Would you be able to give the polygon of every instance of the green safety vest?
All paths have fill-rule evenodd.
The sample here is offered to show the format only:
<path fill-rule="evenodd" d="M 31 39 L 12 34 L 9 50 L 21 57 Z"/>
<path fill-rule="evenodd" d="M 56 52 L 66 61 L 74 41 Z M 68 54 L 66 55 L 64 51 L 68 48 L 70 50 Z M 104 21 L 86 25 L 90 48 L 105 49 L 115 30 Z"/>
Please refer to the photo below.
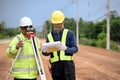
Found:
<path fill-rule="evenodd" d="M 54 53 L 53 51 L 53 58 L 50 59 L 51 64 L 52 63 L 56 62 L 60 60 L 61 61 L 69 61 L 73 60 L 73 56 L 65 55 L 65 51 L 60 51 L 60 55 L 59 57 L 56 50 Z M 68 29 L 64 29 L 63 32 L 61 42 L 63 45 L 66 45 L 66 39 L 68 31 Z M 49 42 L 54 42 L 51 32 L 50 34 L 49 32 L 48 37 Z"/>
<path fill-rule="evenodd" d="M 32 44 L 30 40 L 31 39 L 25 39 L 25 38 L 22 33 L 18 35 L 13 39 L 8 47 L 6 52 L 7 56 L 12 57 L 14 61 L 16 55 L 18 51 L 16 48 L 16 45 L 19 41 L 24 40 L 24 44 L 22 49 L 19 55 L 13 68 L 12 73 L 15 78 L 18 78 L 23 79 L 21 78 L 26 79 L 32 79 L 37 77 L 37 66 L 35 58 L 34 53 L 32 46 Z M 39 38 L 36 38 L 38 43 L 38 47 L 40 48 L 40 43 L 38 39 Z"/>

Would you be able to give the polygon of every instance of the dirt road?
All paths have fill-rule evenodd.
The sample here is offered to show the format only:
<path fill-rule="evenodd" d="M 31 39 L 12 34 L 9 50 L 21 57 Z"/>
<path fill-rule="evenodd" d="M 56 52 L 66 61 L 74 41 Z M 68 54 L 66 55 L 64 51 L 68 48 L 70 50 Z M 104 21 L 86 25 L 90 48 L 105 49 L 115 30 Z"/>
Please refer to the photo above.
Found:
<path fill-rule="evenodd" d="M 99 48 L 92 47 L 88 46 L 78 45 L 79 49 L 78 53 L 74 55 L 74 60 L 76 68 L 76 77 L 77 79 L 75 80 L 120 80 L 120 52 L 117 52 L 103 49 Z M 11 66 L 11 59 L 8 58 L 5 53 L 6 48 L 8 45 L 8 43 L 4 43 L 0 44 L 0 80 L 5 80 L 5 78 Z M 47 80 L 52 80 L 48 69 L 49 64 L 48 59 L 48 57 L 42 56 L 42 58 L 43 62 L 46 75 L 47 76 Z M 12 80 L 13 79 L 11 75 L 10 80 Z M 44 40 L 40 40 L 43 42 L 44 42 Z"/>

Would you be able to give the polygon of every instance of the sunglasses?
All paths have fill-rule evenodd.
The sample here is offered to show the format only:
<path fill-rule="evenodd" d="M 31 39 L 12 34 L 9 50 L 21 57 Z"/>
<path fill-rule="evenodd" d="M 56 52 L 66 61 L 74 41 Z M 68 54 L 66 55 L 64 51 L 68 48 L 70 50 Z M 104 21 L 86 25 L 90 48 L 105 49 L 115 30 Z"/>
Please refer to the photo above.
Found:
<path fill-rule="evenodd" d="M 20 26 L 20 28 L 25 28 L 23 29 L 28 28 L 33 28 L 33 26 L 31 25 L 27 26 Z"/>

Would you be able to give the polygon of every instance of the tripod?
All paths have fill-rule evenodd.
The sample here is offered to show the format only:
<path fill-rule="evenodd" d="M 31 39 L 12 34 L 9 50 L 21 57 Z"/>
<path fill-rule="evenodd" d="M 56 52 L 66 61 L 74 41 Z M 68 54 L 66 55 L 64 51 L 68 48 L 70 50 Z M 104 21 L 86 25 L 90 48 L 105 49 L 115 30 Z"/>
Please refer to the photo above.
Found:
<path fill-rule="evenodd" d="M 35 58 L 38 70 L 40 78 L 42 79 L 40 80 L 46 80 L 46 78 L 43 66 L 42 61 L 40 55 L 39 49 L 37 45 L 37 40 L 36 42 L 37 39 L 34 32 L 29 32 L 29 34 L 27 36 L 29 37 L 32 44 L 32 46 L 34 53 Z M 20 47 L 19 50 L 14 60 L 9 72 L 8 75 L 7 75 L 5 80 L 9 80 L 10 75 L 12 71 L 13 67 L 14 66 L 16 61 L 19 56 L 20 53 L 22 49 Z"/>

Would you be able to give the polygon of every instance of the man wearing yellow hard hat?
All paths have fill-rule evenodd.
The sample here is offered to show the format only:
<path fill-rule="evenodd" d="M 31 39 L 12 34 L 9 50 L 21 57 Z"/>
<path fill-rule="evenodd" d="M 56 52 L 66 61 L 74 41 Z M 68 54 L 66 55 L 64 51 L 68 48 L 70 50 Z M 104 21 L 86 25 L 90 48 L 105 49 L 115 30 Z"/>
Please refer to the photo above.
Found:
<path fill-rule="evenodd" d="M 65 17 L 62 11 L 58 10 L 56 10 L 52 13 L 51 17 L 51 21 L 54 27 L 54 30 L 47 35 L 46 43 L 51 42 L 55 42 L 60 41 L 61 45 L 62 43 L 62 48 L 60 45 L 59 49 L 60 49 L 59 51 L 49 52 L 43 52 L 43 55 L 48 56 L 50 55 L 50 61 L 51 65 L 52 75 L 53 80 L 76 80 L 75 75 L 75 66 L 73 60 L 73 55 L 78 52 L 78 48 L 76 42 L 75 36 L 72 30 L 67 29 L 64 27 L 64 23 Z"/>

